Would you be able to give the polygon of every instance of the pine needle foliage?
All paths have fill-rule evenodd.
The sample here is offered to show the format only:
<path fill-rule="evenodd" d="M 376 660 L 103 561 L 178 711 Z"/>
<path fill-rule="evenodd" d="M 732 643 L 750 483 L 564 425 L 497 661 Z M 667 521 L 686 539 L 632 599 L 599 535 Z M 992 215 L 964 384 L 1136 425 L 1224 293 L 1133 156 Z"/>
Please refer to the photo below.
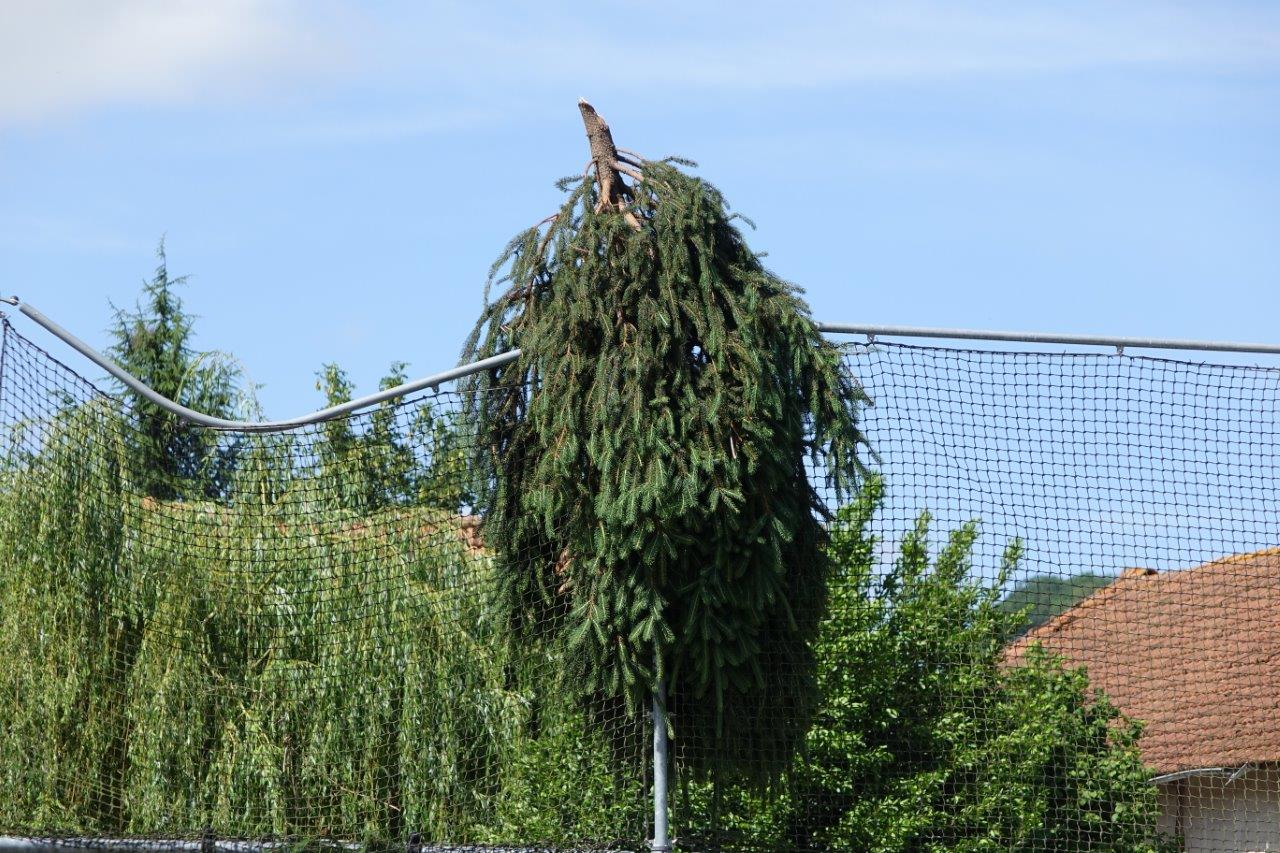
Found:
<path fill-rule="evenodd" d="M 836 497 L 847 495 L 861 474 L 858 414 L 866 395 L 842 368 L 838 349 L 819 334 L 797 289 L 767 270 L 741 234 L 722 194 L 672 159 L 642 162 L 643 174 L 618 205 L 601 200 L 595 175 L 560 181 L 569 196 L 548 226 L 519 233 L 496 262 L 489 281 L 509 288 L 485 309 L 463 354 L 470 360 L 521 347 L 521 359 L 477 378 L 469 414 L 477 423 L 481 456 L 473 463 L 487 478 L 485 540 L 496 549 L 506 610 L 519 638 L 537 637 L 562 646 L 586 706 L 642 711 L 659 685 L 665 685 L 675 741 L 687 768 L 763 777 L 786 765 L 803 736 L 816 697 L 811 642 L 824 609 L 827 566 L 822 505 L 807 472 L 820 469 Z"/>
<path fill-rule="evenodd" d="M 117 310 L 111 334 L 114 341 L 109 353 L 122 367 L 161 394 L 202 412 L 221 417 L 232 417 L 239 370 L 225 358 L 209 358 L 193 349 L 194 317 L 186 311 L 176 289 L 189 281 L 187 276 L 170 276 L 163 239 L 155 251 L 158 261 L 153 278 L 143 284 L 143 296 L 133 311 Z M 132 452 L 144 461 L 140 468 L 144 493 L 159 499 L 215 497 L 224 491 L 235 464 L 236 448 L 216 448 L 208 434 L 193 430 L 175 416 L 127 390 L 136 403 Z"/>

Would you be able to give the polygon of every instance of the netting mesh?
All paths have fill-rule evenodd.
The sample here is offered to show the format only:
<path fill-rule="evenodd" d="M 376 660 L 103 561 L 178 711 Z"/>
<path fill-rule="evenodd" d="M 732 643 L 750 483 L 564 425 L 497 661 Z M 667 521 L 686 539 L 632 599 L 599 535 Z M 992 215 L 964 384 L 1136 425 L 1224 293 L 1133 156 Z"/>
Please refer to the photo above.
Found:
<path fill-rule="evenodd" d="M 553 649 L 508 643 L 466 460 L 472 443 L 455 390 L 396 401 L 353 417 L 275 434 L 181 430 L 182 462 L 163 472 L 141 467 L 134 403 L 101 391 L 5 325 L 0 383 L 0 835 L 87 844 L 146 838 L 210 847 L 239 840 L 425 849 L 642 849 L 651 832 L 648 719 L 585 720 Z M 1280 515 L 1273 500 L 1280 481 L 1280 371 L 1122 356 L 1017 353 L 882 344 L 849 346 L 846 361 L 875 402 L 863 422 L 878 459 L 857 500 L 830 510 L 836 572 L 817 654 L 822 703 L 794 766 L 766 786 L 681 773 L 681 718 L 673 716 L 672 826 L 683 850 L 1089 851 L 1280 849 Z"/>
<path fill-rule="evenodd" d="M 191 463 L 170 479 L 131 466 L 141 440 L 130 405 L 103 394 L 8 329 L 5 338 L 0 633 L 0 828 L 12 834 L 274 839 L 473 844 L 511 841 L 594 847 L 645 836 L 646 765 L 641 758 L 645 720 L 618 721 L 632 735 L 606 744 L 590 738 L 576 709 L 561 699 L 554 657 L 506 644 L 492 598 L 491 560 L 478 535 L 464 466 L 468 435 L 455 421 L 457 394 L 437 393 L 383 406 L 367 414 L 272 435 L 185 430 Z"/>

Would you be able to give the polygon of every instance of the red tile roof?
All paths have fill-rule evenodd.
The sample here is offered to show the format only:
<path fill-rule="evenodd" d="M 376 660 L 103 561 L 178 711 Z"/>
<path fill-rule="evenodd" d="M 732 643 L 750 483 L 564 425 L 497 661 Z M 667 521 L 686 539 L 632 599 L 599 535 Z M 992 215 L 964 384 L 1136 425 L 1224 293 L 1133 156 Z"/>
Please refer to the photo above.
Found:
<path fill-rule="evenodd" d="M 1016 664 L 1031 643 L 1039 642 L 1074 665 L 1086 666 L 1091 685 L 1104 691 L 1126 716 L 1147 722 L 1141 744 L 1145 762 L 1160 774 L 1207 767 L 1234 767 L 1248 762 L 1280 762 L 1280 548 L 1230 557 L 1190 569 L 1159 573 L 1151 569 L 1129 569 L 1113 582 L 1013 643 L 1006 652 L 1006 661 Z"/>

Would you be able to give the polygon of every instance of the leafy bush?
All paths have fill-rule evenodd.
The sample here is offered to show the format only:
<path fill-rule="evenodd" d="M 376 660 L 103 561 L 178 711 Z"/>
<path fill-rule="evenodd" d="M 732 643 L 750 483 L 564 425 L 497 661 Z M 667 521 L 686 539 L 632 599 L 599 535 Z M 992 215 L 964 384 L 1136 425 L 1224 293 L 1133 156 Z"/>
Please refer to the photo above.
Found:
<path fill-rule="evenodd" d="M 219 836 L 339 837 L 373 842 L 402 839 L 410 832 L 451 840 L 575 841 L 584 827 L 640 827 L 641 773 L 622 779 L 602 770 L 614 756 L 602 738 L 587 736 L 577 706 L 563 699 L 562 661 L 520 655 L 499 636 L 505 625 L 494 606 L 492 557 L 463 536 L 456 511 L 411 504 L 360 512 L 314 500 L 321 475 L 295 460 L 295 436 L 251 436 L 243 442 L 231 500 L 161 500 L 135 492 L 137 457 L 123 425 L 131 422 L 117 402 L 103 399 L 63 408 L 26 447 L 35 448 L 0 469 L 0 685 L 0 831 L 186 835 L 211 826 Z M 541 808 L 566 790 L 578 794 L 556 815 Z M 556 755 L 560 762 L 534 766 L 536 758 Z"/>
<path fill-rule="evenodd" d="M 682 822 L 715 828 L 708 836 L 692 839 L 696 849 L 716 845 L 737 849 L 829 849 L 871 851 L 1154 851 L 1162 848 L 1155 830 L 1158 802 L 1137 748 L 1140 725 L 1123 717 L 1103 695 L 1089 689 L 1087 675 L 1036 648 L 1018 668 L 1004 665 L 1002 651 L 1027 618 L 999 606 L 999 591 L 1021 555 L 1017 541 L 1007 548 L 999 577 L 988 585 L 972 579 L 972 550 L 979 531 L 973 522 L 953 532 L 931 560 L 928 513 L 903 537 L 896 563 L 881 574 L 876 567 L 877 539 L 868 530 L 882 499 L 883 482 L 873 477 L 856 500 L 839 511 L 830 547 L 837 569 L 830 592 L 830 607 L 816 646 L 821 703 L 803 753 L 785 785 L 764 796 L 731 786 L 691 786 Z"/>

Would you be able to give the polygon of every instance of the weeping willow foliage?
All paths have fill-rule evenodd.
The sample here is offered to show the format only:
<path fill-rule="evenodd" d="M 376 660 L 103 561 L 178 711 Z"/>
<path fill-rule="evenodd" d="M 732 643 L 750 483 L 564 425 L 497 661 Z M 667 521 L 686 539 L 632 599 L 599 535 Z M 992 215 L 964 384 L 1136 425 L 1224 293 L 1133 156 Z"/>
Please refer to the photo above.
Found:
<path fill-rule="evenodd" d="M 20 427 L 0 465 L 0 775 L 0 832 L 191 836 L 210 826 L 219 837 L 333 838 L 402 844 L 409 833 L 462 843 L 537 839 L 551 844 L 638 825 L 640 783 L 609 774 L 610 744 L 585 731 L 573 705 L 556 701 L 558 663 L 544 654 L 522 653 L 499 641 L 506 623 L 492 605 L 492 558 L 460 533 L 458 512 L 415 501 L 356 511 L 333 499 L 336 461 L 316 472 L 303 463 L 315 436 L 244 436 L 227 500 L 166 501 L 144 494 L 124 408 L 109 399 L 66 406 L 49 420 Z M 567 784 L 580 794 L 552 812 L 536 807 Z M 529 766 L 528 755 L 560 753 L 558 765 Z"/>
<path fill-rule="evenodd" d="M 821 506 L 806 466 L 824 471 L 836 496 L 846 495 L 860 473 L 858 411 L 865 394 L 842 370 L 837 349 L 820 336 L 795 288 L 768 271 L 745 241 L 719 191 L 668 161 L 644 161 L 642 177 L 621 207 L 601 202 L 595 177 L 563 180 L 568 198 L 545 231 L 536 227 L 516 236 L 495 265 L 489 281 L 511 286 L 483 311 L 463 357 L 476 360 L 519 346 L 521 359 L 480 377 L 469 414 L 479 426 L 477 469 L 487 476 L 485 540 L 494 548 L 507 613 L 520 637 L 538 636 L 564 649 L 582 700 L 603 719 L 620 706 L 635 714 L 664 683 L 677 745 L 688 767 L 766 775 L 785 765 L 804 733 L 816 697 L 811 642 L 823 611 L 827 570 Z"/>

